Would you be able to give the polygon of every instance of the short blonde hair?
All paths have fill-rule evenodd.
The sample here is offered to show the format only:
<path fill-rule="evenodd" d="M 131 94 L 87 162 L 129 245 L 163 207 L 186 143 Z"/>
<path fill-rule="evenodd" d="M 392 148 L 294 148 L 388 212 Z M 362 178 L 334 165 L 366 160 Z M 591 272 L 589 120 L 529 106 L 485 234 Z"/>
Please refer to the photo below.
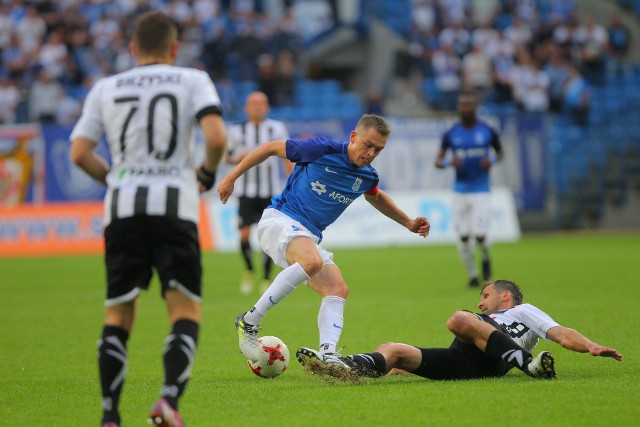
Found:
<path fill-rule="evenodd" d="M 371 114 L 364 114 L 359 120 L 356 126 L 356 130 L 360 130 L 368 128 L 372 128 L 376 129 L 381 136 L 386 137 L 390 135 L 391 131 L 390 127 L 383 117 L 377 115 Z"/>

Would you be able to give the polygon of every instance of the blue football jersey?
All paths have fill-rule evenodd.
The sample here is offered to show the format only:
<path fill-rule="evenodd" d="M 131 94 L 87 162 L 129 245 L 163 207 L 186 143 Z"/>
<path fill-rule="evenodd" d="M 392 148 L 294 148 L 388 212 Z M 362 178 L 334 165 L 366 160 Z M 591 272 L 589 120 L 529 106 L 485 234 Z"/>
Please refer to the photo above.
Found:
<path fill-rule="evenodd" d="M 324 138 L 312 138 L 303 140 L 286 140 L 286 155 L 289 160 L 296 163 L 295 168 L 288 178 L 282 193 L 272 198 L 271 208 L 277 209 L 306 226 L 310 232 L 322 239 L 322 231 L 337 219 L 352 202 L 363 193 L 373 189 L 378 185 L 379 179 L 376 170 L 370 165 L 360 168 L 350 164 L 347 152 L 348 143 L 332 141 Z"/>
<path fill-rule="evenodd" d="M 489 170 L 482 168 L 481 159 L 490 155 L 491 146 L 497 152 L 502 150 L 498 135 L 492 128 L 482 121 L 478 121 L 474 127 L 467 128 L 457 123 L 443 135 L 441 149 L 445 151 L 450 149 L 454 156 L 463 160 L 462 165 L 456 169 L 456 178 L 454 186 L 455 191 L 464 193 L 489 192 Z"/>

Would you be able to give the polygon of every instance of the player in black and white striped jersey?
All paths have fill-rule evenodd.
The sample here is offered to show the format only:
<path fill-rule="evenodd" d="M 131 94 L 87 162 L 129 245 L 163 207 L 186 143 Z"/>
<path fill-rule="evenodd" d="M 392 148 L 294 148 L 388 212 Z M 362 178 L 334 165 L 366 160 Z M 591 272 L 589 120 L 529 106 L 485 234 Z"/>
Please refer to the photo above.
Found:
<path fill-rule="evenodd" d="M 483 313 L 475 313 L 464 310 L 455 312 L 447 322 L 447 327 L 455 337 L 449 348 L 424 348 L 396 342 L 381 344 L 373 353 L 363 353 L 338 357 L 347 368 L 337 368 L 335 364 L 327 364 L 315 350 L 307 348 L 297 349 L 297 358 L 303 365 L 315 360 L 316 370 L 338 376 L 342 373 L 352 371 L 358 376 L 379 377 L 389 373 L 408 373 L 436 380 L 452 380 L 503 377 L 510 369 L 517 368 L 533 378 L 552 379 L 556 378 L 554 359 L 550 352 L 543 351 L 533 358 L 532 352 L 540 339 L 556 342 L 566 349 L 621 361 L 624 357 L 613 348 L 603 346 L 592 341 L 574 329 L 564 327 L 556 322 L 546 313 L 533 305 L 522 303 L 523 295 L 519 286 L 510 280 L 495 280 L 484 285 L 478 307 Z"/>
<path fill-rule="evenodd" d="M 238 179 L 235 189 L 236 193 L 239 197 L 239 208 L 238 213 L 241 254 L 245 265 L 246 270 L 241 279 L 240 292 L 248 296 L 253 290 L 255 278 L 250 241 L 251 226 L 259 221 L 265 208 L 271 204 L 271 198 L 282 191 L 283 184 L 282 169 L 278 163 L 281 159 L 272 157 L 248 171 Z M 289 136 L 286 126 L 283 122 L 268 118 L 269 104 L 267 96 L 262 92 L 253 92 L 248 95 L 245 103 L 246 121 L 233 125 L 229 129 L 228 149 L 226 159 L 229 164 L 238 164 L 245 156 L 259 145 L 274 140 L 288 140 Z M 262 256 L 263 266 L 263 277 L 260 288 L 262 293 L 270 284 L 270 275 L 273 263 L 270 257 L 263 252 Z M 282 158 L 282 165 L 286 175 L 290 175 L 294 164 Z"/>
<path fill-rule="evenodd" d="M 213 187 L 215 172 L 225 151 L 226 135 L 219 96 L 209 76 L 202 71 L 174 66 L 178 50 L 177 28 L 167 16 L 159 12 L 149 12 L 137 19 L 130 48 L 139 66 L 122 73 L 99 80 L 87 95 L 82 114 L 71 135 L 71 156 L 74 162 L 93 178 L 107 186 L 104 205 L 107 287 L 104 329 L 98 344 L 98 358 L 103 400 L 103 426 L 120 426 L 119 401 L 127 365 L 126 344 L 136 317 L 137 298 L 141 289 L 147 289 L 154 269 L 158 273 L 172 328 L 164 346 L 164 383 L 158 400 L 151 410 L 150 421 L 155 425 L 184 426 L 178 411 L 178 401 L 190 376 L 197 343 L 201 318 L 201 263 L 197 224 L 199 220 L 199 193 Z M 200 124 L 205 140 L 206 156 L 204 163 L 198 167 L 194 164 L 194 125 Z M 105 134 L 112 162 L 111 166 L 93 151 Z"/>

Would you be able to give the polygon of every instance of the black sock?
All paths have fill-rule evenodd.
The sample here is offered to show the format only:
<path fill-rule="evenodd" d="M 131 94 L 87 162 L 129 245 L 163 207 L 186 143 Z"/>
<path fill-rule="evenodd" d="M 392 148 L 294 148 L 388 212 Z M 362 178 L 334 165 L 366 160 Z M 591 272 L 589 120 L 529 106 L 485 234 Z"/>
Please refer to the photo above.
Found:
<path fill-rule="evenodd" d="M 532 354 L 520 346 L 507 334 L 496 330 L 489 336 L 485 350 L 486 354 L 492 357 L 501 358 L 512 366 L 524 371 L 526 367 L 532 360 Z"/>
<path fill-rule="evenodd" d="M 386 361 L 383 355 L 377 352 L 369 353 L 351 355 L 346 357 L 348 360 L 347 364 L 354 365 L 352 367 L 361 375 L 375 378 L 382 376 L 386 373 Z"/>
<path fill-rule="evenodd" d="M 249 242 L 241 242 L 241 253 L 246 266 L 246 270 L 252 271 L 253 269 L 252 254 L 252 250 Z"/>
<path fill-rule="evenodd" d="M 265 281 L 270 279 L 271 271 L 273 264 L 273 263 L 271 259 L 267 254 L 263 252 L 262 254 L 263 260 L 263 264 L 264 270 L 263 268 L 264 273 L 264 277 Z"/>
<path fill-rule="evenodd" d="M 178 401 L 183 392 L 190 377 L 194 359 L 198 338 L 199 328 L 199 324 L 191 320 L 185 319 L 180 319 L 174 323 L 172 333 L 165 339 L 164 354 L 164 360 L 165 380 L 162 388 L 161 395 L 176 411 L 178 408 Z"/>
<path fill-rule="evenodd" d="M 101 384 L 103 415 L 102 423 L 113 422 L 120 425 L 119 402 L 127 368 L 127 355 L 126 346 L 129 334 L 126 330 L 118 327 L 104 325 L 102 335 L 97 344 L 98 350 L 98 364 Z"/>

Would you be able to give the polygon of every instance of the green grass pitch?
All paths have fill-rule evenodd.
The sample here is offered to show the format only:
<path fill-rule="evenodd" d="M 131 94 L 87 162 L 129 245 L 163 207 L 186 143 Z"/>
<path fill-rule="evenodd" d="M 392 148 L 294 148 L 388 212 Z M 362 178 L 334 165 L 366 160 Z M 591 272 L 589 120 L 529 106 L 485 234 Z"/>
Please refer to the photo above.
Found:
<path fill-rule="evenodd" d="M 538 426 L 636 426 L 640 417 L 639 311 L 640 295 L 640 232 L 628 233 L 525 235 L 519 243 L 493 245 L 494 276 L 516 281 L 524 290 L 525 300 L 543 309 L 562 325 L 575 328 L 597 342 L 616 348 L 626 357 L 622 362 L 570 352 L 551 342 L 542 342 L 535 351 L 546 350 L 554 352 L 559 379 L 551 382 L 534 380 L 515 370 L 502 379 L 449 382 L 433 382 L 416 377 L 398 376 L 368 381 L 360 385 L 327 382 L 304 372 L 294 358 L 283 376 L 269 381 L 251 374 L 238 348 L 233 325 L 234 316 L 250 307 L 259 295 L 241 296 L 237 290 L 241 271 L 240 254 L 205 253 L 203 257 L 205 272 L 204 318 L 193 377 L 181 402 L 181 411 L 190 427 L 275 425 L 292 426 L 451 426 L 507 424 Z M 0 259 L 0 424 L 8 426 L 99 426 L 100 404 L 95 344 L 101 329 L 104 268 L 100 256 Z M 479 291 L 466 289 L 466 278 L 454 245 L 335 250 L 334 254 L 351 290 L 345 313 L 345 327 L 341 340 L 345 353 L 372 351 L 379 342 L 396 341 L 425 346 L 448 346 L 452 338 L 444 326 L 448 316 L 458 308 L 476 308 Z M 161 385 L 161 347 L 169 327 L 156 282 L 140 299 L 138 322 L 128 346 L 129 371 L 121 402 L 123 426 L 142 426 Z M 317 346 L 316 316 L 320 298 L 303 286 L 264 318 L 262 334 L 281 337 L 294 355 L 297 346 Z"/>

